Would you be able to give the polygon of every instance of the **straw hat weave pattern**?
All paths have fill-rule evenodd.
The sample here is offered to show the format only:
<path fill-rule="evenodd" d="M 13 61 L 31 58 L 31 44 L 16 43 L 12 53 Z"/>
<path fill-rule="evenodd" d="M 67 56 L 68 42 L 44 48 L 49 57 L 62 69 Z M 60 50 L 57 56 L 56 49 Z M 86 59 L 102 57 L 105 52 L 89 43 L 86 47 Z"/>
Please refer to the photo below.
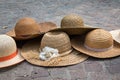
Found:
<path fill-rule="evenodd" d="M 114 42 L 112 36 L 108 31 L 101 29 L 96 29 L 88 33 L 85 37 L 85 39 L 79 37 L 79 36 L 75 38 L 74 38 L 71 40 L 73 48 L 74 48 L 79 51 L 87 55 L 98 58 L 108 58 L 115 57 L 120 55 L 120 45 L 118 43 Z"/>
<path fill-rule="evenodd" d="M 6 33 L 8 35 L 12 37 L 17 40 L 24 40 L 34 38 L 49 31 L 50 30 L 57 28 L 56 24 L 55 24 L 51 22 L 45 22 L 38 24 L 33 18 L 25 17 L 20 19 L 19 19 L 14 28 L 10 31 Z"/>
<path fill-rule="evenodd" d="M 96 30 L 89 32 L 89 35 L 88 33 L 85 39 L 85 45 L 91 48 L 96 49 L 103 49 L 108 48 L 112 46 L 113 46 L 113 40 L 111 34 L 104 30 L 100 29 L 96 29 Z"/>
<path fill-rule="evenodd" d="M 24 60 L 20 55 L 20 51 L 21 50 L 17 49 L 16 44 L 13 38 L 10 37 L 6 35 L 0 35 L 0 68 L 11 66 L 18 63 L 22 62 Z"/>
<path fill-rule="evenodd" d="M 85 55 L 80 53 L 80 52 L 77 51 L 72 49 L 69 37 L 65 32 L 49 32 L 45 34 L 44 35 L 41 41 L 41 45 L 40 42 L 40 40 L 32 40 L 24 45 L 22 49 L 22 53 L 21 53 L 24 58 L 30 63 L 38 66 L 63 66 L 71 65 L 79 63 L 87 59 L 89 57 Z M 45 47 L 47 46 L 53 48 L 58 49 L 58 51 L 60 55 L 61 56 L 56 57 L 46 61 L 44 61 L 39 58 L 40 51 Z"/>
<path fill-rule="evenodd" d="M 26 35 L 27 37 L 27 35 L 36 34 L 40 33 L 39 26 L 37 22 L 33 19 L 31 18 L 26 17 L 21 19 L 16 23 L 15 28 L 16 37 L 17 36 L 22 36 Z"/>
<path fill-rule="evenodd" d="M 84 23 L 83 19 L 79 16 L 75 14 L 71 14 L 66 16 L 62 19 L 61 24 L 61 28 L 71 28 L 84 27 Z"/>
<path fill-rule="evenodd" d="M 0 57 L 2 57 L 7 56 L 16 51 L 17 50 L 15 41 L 10 37 L 5 35 L 0 35 L 0 43 L 1 41 L 0 50 L 0 54 L 1 52 Z M 5 54 L 2 54 L 3 53 Z"/>
<path fill-rule="evenodd" d="M 97 28 L 94 28 L 91 26 L 84 24 L 84 22 L 82 18 L 83 17 L 78 16 L 80 15 L 74 14 L 69 14 L 71 15 L 67 15 L 64 17 L 63 18 L 61 21 L 61 28 L 59 28 L 51 30 L 52 31 L 61 31 L 65 32 L 69 35 L 80 35 L 88 32 Z"/>
<path fill-rule="evenodd" d="M 59 50 L 59 53 L 63 55 L 64 53 L 67 54 L 71 52 L 72 50 L 72 49 L 71 45 L 70 40 L 67 34 L 63 32 L 48 32 L 50 33 L 46 33 L 43 37 L 41 41 L 41 49 L 45 47 L 45 46 L 49 46 L 53 48 L 55 48 Z"/>

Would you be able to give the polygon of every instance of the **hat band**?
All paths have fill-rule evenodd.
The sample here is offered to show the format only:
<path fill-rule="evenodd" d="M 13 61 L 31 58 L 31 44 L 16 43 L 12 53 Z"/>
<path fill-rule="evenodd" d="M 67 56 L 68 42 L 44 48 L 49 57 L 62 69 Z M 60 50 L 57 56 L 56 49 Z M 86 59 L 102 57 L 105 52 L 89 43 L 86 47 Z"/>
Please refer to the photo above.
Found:
<path fill-rule="evenodd" d="M 92 48 L 88 46 L 85 44 L 84 43 L 84 47 L 90 50 L 100 52 L 109 50 L 113 48 L 113 45 L 107 48 L 102 49 Z"/>
<path fill-rule="evenodd" d="M 4 57 L 0 57 L 0 62 L 5 61 L 11 59 L 17 55 L 18 51 L 17 49 L 15 52 L 9 55 Z"/>

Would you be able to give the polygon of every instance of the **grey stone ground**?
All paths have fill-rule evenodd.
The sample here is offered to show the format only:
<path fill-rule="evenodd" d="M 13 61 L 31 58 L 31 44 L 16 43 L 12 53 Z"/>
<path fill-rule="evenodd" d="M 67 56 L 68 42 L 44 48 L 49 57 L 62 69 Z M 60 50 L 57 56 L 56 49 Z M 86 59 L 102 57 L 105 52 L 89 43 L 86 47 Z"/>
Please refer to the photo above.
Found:
<path fill-rule="evenodd" d="M 103 28 L 107 30 L 118 29 L 120 28 L 120 0 L 0 0 L 0 32 L 1 34 L 6 32 L 12 28 L 15 24 L 18 19 L 22 17 L 27 16 L 35 18 L 36 20 L 40 22 L 48 21 L 55 22 L 59 27 L 60 23 L 60 22 L 63 17 L 64 16 L 70 13 L 76 13 L 82 16 L 86 24 L 93 25 L 91 26 L 99 27 Z M 46 68 L 34 66 L 26 62 L 24 62 L 13 67 L 8 68 L 4 69 L 0 69 L 0 80 L 120 80 L 120 57 L 115 57 L 117 58 L 107 59 L 98 59 L 90 58 L 86 61 L 82 63 L 72 66 L 67 67 L 55 68 Z M 5 30 L 5 26 L 7 27 Z"/>

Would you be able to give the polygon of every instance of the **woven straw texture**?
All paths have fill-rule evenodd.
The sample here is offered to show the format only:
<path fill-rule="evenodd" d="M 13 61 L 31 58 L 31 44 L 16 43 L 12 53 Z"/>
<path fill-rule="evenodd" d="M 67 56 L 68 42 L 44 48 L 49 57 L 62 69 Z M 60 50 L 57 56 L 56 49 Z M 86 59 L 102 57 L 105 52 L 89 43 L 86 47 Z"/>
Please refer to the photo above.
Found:
<path fill-rule="evenodd" d="M 110 33 L 106 31 L 101 29 L 97 29 L 95 30 L 94 30 L 87 34 L 86 39 L 85 37 L 85 41 L 84 39 L 79 37 L 79 36 L 71 40 L 72 46 L 73 48 L 87 55 L 92 56 L 98 58 L 108 58 L 115 57 L 120 55 L 120 45 L 117 43 L 112 41 L 114 40 L 112 39 L 110 34 L 108 34 Z M 110 49 L 105 51 L 98 51 L 90 50 L 86 48 L 85 48 L 84 44 L 85 44 L 90 47 L 94 49 L 102 49 L 111 47 L 113 43 L 113 48 Z M 98 36 L 96 36 L 97 34 Z M 98 34 L 99 32 L 99 35 Z"/>
<path fill-rule="evenodd" d="M 42 22 L 44 23 L 39 23 L 39 27 L 40 28 L 36 29 L 39 30 L 39 33 L 33 34 L 34 33 L 27 35 L 26 36 L 23 32 L 23 35 L 19 36 L 16 36 L 17 32 L 16 34 L 17 30 L 16 32 L 15 29 L 13 29 L 10 31 L 6 33 L 8 35 L 12 37 L 16 40 L 24 40 L 34 38 L 49 31 L 50 30 L 57 28 L 56 24 L 55 24 L 51 22 Z M 29 29 L 33 30 L 36 31 L 36 30 L 34 30 L 34 29 L 29 27 Z M 31 30 L 23 29 L 29 31 Z M 20 27 L 19 30 L 21 30 L 22 31 Z M 34 27 L 33 25 L 32 27 Z M 27 26 L 27 28 L 28 28 L 28 27 Z M 28 31 L 28 33 L 29 33 L 29 32 Z M 30 31 L 30 33 L 31 33 L 31 32 Z"/>
<path fill-rule="evenodd" d="M 11 59 L 6 61 L 0 62 L 0 69 L 3 68 L 9 67 L 20 63 L 24 61 L 24 59 L 21 55 L 21 51 L 22 50 L 18 49 L 18 53 L 15 57 Z"/>
<path fill-rule="evenodd" d="M 98 49 L 102 49 L 111 47 L 113 45 L 113 41 L 112 37 L 110 33 L 102 29 L 98 29 L 94 30 L 90 32 L 86 35 L 85 41 L 85 45 L 87 45 L 89 47 Z"/>
<path fill-rule="evenodd" d="M 83 19 L 79 16 L 76 14 L 72 14 L 68 15 L 64 17 L 63 18 L 61 21 L 61 28 L 58 28 L 51 31 L 63 31 L 67 33 L 69 35 L 79 35 L 85 33 L 94 29 L 97 29 L 95 28 L 94 28 L 91 26 L 84 24 Z"/>
<path fill-rule="evenodd" d="M 69 54 L 72 50 L 72 49 L 69 37 L 65 32 L 49 32 L 45 34 L 44 35 L 41 41 L 41 49 L 42 49 L 47 46 L 50 47 L 58 49 L 60 55 L 62 55 Z"/>
<path fill-rule="evenodd" d="M 16 36 L 29 35 L 33 34 L 37 34 L 40 33 L 39 26 L 39 25 L 35 20 L 31 18 L 26 17 L 21 19 L 16 23 L 15 28 L 15 30 Z"/>
<path fill-rule="evenodd" d="M 12 40 L 14 39 L 6 35 L 0 35 L 0 57 L 2 57 L 7 56 L 16 51 L 17 47 L 16 49 L 16 44 L 14 40 Z"/>
<path fill-rule="evenodd" d="M 35 40 L 37 41 L 31 41 L 27 43 L 23 46 L 22 51 L 21 53 L 24 58 L 30 63 L 34 65 L 41 66 L 51 67 L 60 66 L 64 66 L 76 64 L 84 61 L 89 57 L 85 55 L 80 53 L 81 52 L 78 52 L 74 50 L 69 54 L 61 57 L 57 57 L 52 59 L 49 61 L 44 61 L 40 60 L 39 55 L 39 50 L 40 44 L 39 46 L 40 40 Z"/>
<path fill-rule="evenodd" d="M 0 56 L 1 58 L 4 57 L 8 56 L 15 52 L 16 52 L 17 49 L 16 44 L 14 40 L 14 39 L 9 36 L 5 35 L 0 35 Z M 1 61 L 0 64 L 0 68 L 8 67 L 19 63 L 23 61 L 24 61 L 24 59 L 20 54 L 20 49 L 18 49 L 18 52 L 16 56 L 10 59 L 5 61 Z"/>
<path fill-rule="evenodd" d="M 61 31 L 65 32 L 69 35 L 80 35 L 88 32 L 92 30 L 97 29 L 98 28 L 92 28 L 88 27 L 90 28 L 86 27 L 88 28 L 59 28 L 51 30 L 50 29 L 51 33 L 53 31 L 57 32 Z M 87 26 L 88 26 L 88 25 L 87 24 Z"/>
<path fill-rule="evenodd" d="M 57 25 L 55 23 L 49 22 L 42 22 L 44 23 L 39 23 L 40 27 L 41 34 L 42 33 L 44 33 L 56 28 L 57 28 Z"/>
<path fill-rule="evenodd" d="M 116 42 L 120 43 L 120 29 L 116 30 L 114 30 L 110 31 L 111 34 L 113 38 Z"/>
<path fill-rule="evenodd" d="M 84 23 L 82 18 L 79 16 L 75 14 L 71 14 L 66 16 L 62 19 L 61 24 L 61 28 L 73 28 L 74 27 L 75 28 L 80 27 L 84 27 Z"/>

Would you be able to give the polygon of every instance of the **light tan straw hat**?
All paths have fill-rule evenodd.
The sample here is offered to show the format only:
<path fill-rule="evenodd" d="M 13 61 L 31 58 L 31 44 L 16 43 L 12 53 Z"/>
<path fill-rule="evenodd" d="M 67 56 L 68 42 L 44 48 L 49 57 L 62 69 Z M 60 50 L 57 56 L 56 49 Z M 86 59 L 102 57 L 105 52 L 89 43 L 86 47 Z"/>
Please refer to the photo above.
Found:
<path fill-rule="evenodd" d="M 14 65 L 19 63 L 23 61 L 25 59 L 20 55 L 20 51 L 21 50 L 17 49 L 16 44 L 13 38 L 9 37 L 11 36 L 3 35 L 1 33 L 0 38 L 0 68 L 2 68 Z"/>
<path fill-rule="evenodd" d="M 51 31 L 63 31 L 70 35 L 77 35 L 82 34 L 86 32 L 90 31 L 94 29 L 97 29 L 95 28 L 94 28 L 91 26 L 84 24 L 84 22 L 82 18 L 76 14 L 71 14 L 69 15 L 68 15 L 64 17 L 63 18 L 61 21 L 61 28 L 54 29 Z"/>
<path fill-rule="evenodd" d="M 51 65 L 51 67 L 58 66 L 64 66 L 76 64 L 81 62 L 87 59 L 89 57 L 85 55 L 80 53 L 80 52 L 77 51 L 72 49 L 69 37 L 68 36 L 65 32 L 49 32 L 45 34 L 44 35 L 41 41 L 41 45 L 40 42 L 40 40 L 33 40 L 25 44 L 22 49 L 22 53 L 21 53 L 24 58 L 30 63 L 35 65 L 42 66 L 50 67 Z M 43 48 L 47 46 L 58 50 L 59 56 L 53 58 L 49 60 L 46 60 L 44 61 L 40 59 L 39 55 L 43 53 L 39 53 L 42 52 L 42 49 L 45 49 Z"/>
<path fill-rule="evenodd" d="M 115 57 L 120 55 L 120 45 L 118 43 L 114 42 L 112 36 L 108 31 L 101 29 L 97 29 L 95 30 L 94 30 L 90 32 L 86 35 L 85 40 L 83 39 L 85 38 L 80 38 L 79 36 L 75 38 L 74 37 L 71 41 L 73 48 L 87 55 L 92 56 L 98 58 L 108 58 Z"/>
<path fill-rule="evenodd" d="M 56 28 L 56 24 L 55 24 L 51 22 L 46 22 L 38 24 L 34 19 L 27 17 L 23 17 L 25 18 L 21 18 L 20 21 L 19 19 L 14 28 L 15 29 L 13 29 L 10 31 L 6 33 L 8 35 L 12 37 L 17 40 L 21 40 L 30 39 L 40 35 L 41 34 L 42 34 L 52 29 Z"/>
<path fill-rule="evenodd" d="M 114 30 L 110 31 L 111 34 L 113 38 L 116 42 L 120 43 L 120 29 L 116 30 Z"/>

